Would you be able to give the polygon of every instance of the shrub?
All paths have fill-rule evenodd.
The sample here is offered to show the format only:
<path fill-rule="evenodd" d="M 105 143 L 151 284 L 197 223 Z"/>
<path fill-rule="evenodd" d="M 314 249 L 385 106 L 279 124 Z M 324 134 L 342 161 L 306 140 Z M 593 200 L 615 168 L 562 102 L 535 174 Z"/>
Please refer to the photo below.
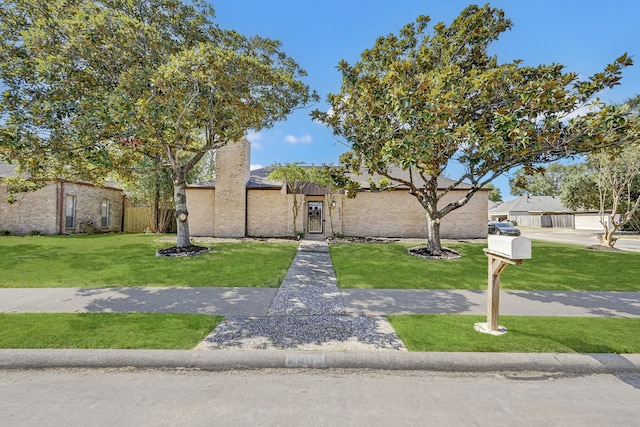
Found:
<path fill-rule="evenodd" d="M 11 234 L 11 231 L 9 230 L 4 229 L 0 229 L 0 236 L 7 236 Z"/>
<path fill-rule="evenodd" d="M 27 234 L 30 236 L 39 236 L 43 235 L 42 231 L 38 230 L 32 230 Z"/>

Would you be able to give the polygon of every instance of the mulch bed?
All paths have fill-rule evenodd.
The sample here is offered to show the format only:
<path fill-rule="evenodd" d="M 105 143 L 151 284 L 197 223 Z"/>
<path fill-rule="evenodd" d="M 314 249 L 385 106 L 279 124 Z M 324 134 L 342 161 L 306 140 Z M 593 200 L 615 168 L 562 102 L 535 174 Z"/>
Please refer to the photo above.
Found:
<path fill-rule="evenodd" d="M 354 237 L 347 236 L 343 237 L 331 237 L 327 238 L 328 242 L 333 244 L 348 243 L 390 243 L 399 242 L 401 239 L 384 238 L 376 237 Z"/>
<path fill-rule="evenodd" d="M 158 250 L 156 253 L 157 256 L 165 256 L 169 257 L 186 256 L 193 256 L 203 254 L 210 251 L 211 247 L 207 247 L 191 245 L 184 247 L 178 247 L 174 246 L 169 248 Z"/>
<path fill-rule="evenodd" d="M 443 247 L 440 253 L 434 253 L 429 250 L 427 246 L 417 246 L 408 249 L 408 253 L 414 256 L 424 258 L 431 259 L 452 260 L 461 258 L 461 255 L 457 252 L 451 249 Z"/>
<path fill-rule="evenodd" d="M 597 250 L 603 251 L 618 252 L 624 252 L 620 249 L 616 248 L 607 246 L 599 245 L 593 245 L 591 246 L 587 246 L 586 249 Z"/>

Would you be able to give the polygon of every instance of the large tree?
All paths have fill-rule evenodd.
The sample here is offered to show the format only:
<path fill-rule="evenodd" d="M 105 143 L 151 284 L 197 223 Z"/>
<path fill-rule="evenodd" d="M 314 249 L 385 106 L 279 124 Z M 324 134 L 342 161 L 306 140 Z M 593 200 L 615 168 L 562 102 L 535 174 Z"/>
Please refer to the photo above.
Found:
<path fill-rule="evenodd" d="M 123 172 L 142 155 L 161 162 L 171 169 L 178 223 L 178 247 L 190 246 L 186 198 L 186 176 L 207 152 L 244 136 L 248 130 L 269 127 L 314 96 L 299 79 L 306 74 L 293 60 L 281 51 L 279 42 L 259 37 L 248 38 L 215 26 L 213 8 L 197 0 L 186 5 L 179 0 L 50 0 L 5 0 L 0 7 L 0 80 L 7 88 L 2 97 L 0 129 L 0 157 L 17 162 L 23 171 L 33 177 L 60 176 L 96 180 L 115 169 Z"/>
<path fill-rule="evenodd" d="M 579 164 L 563 165 L 559 163 L 553 163 L 547 166 L 532 169 L 520 168 L 509 180 L 510 190 L 511 194 L 518 196 L 526 195 L 539 196 L 560 196 L 564 182 L 574 176 L 578 176 L 584 173 L 584 165 Z"/>
<path fill-rule="evenodd" d="M 600 90 L 618 85 L 622 68 L 632 63 L 626 54 L 587 80 L 579 80 L 577 73 L 565 72 L 560 64 L 525 66 L 520 60 L 502 64 L 487 52 L 489 45 L 512 26 L 502 11 L 487 7 L 469 6 L 448 26 L 440 22 L 428 31 L 429 17 L 422 16 L 396 34 L 379 38 L 371 49 L 365 50 L 356 64 L 340 61 L 339 68 L 343 76 L 341 93 L 328 95 L 329 112 L 314 111 L 314 117 L 332 128 L 335 135 L 345 138 L 352 149 L 342 157 L 342 162 L 356 172 L 376 173 L 408 188 L 426 210 L 428 229 L 428 249 L 435 254 L 441 253 L 440 222 L 447 214 L 465 205 L 475 193 L 498 176 L 517 166 L 531 166 L 610 145 L 623 144 L 631 133 L 619 108 L 600 104 L 586 115 L 568 118 L 592 100 Z M 452 161 L 458 161 L 467 170 L 446 188 L 439 188 L 437 179 Z M 439 205 L 445 195 L 455 189 L 464 181 L 470 184 L 469 189 L 455 201 Z M 404 173 L 394 173 L 398 166 Z"/>

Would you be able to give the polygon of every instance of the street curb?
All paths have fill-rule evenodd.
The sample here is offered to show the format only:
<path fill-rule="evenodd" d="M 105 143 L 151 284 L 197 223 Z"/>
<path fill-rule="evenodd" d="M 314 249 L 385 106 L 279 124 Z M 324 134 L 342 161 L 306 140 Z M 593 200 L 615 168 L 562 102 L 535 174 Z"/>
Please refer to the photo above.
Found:
<path fill-rule="evenodd" d="M 0 369 L 94 368 L 187 368 L 211 371 L 277 368 L 416 370 L 454 372 L 480 372 L 525 371 L 579 373 L 618 373 L 627 372 L 640 373 L 640 354 L 576 354 L 554 353 L 449 353 L 381 351 L 375 352 L 270 351 L 198 350 L 60 350 L 0 349 Z"/>

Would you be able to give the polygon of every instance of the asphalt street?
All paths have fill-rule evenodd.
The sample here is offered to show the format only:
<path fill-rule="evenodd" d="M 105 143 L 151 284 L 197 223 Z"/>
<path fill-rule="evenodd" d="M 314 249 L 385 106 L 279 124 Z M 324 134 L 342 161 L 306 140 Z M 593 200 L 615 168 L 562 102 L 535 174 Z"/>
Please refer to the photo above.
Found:
<path fill-rule="evenodd" d="M 599 244 L 598 237 L 603 232 L 590 230 L 579 230 L 559 228 L 538 228 L 520 227 L 523 236 L 531 239 L 574 244 L 589 246 Z M 640 252 L 640 236 L 637 234 L 620 233 L 615 235 L 619 240 L 615 243 L 614 248 L 626 251 Z"/>
<path fill-rule="evenodd" d="M 158 370 L 112 369 L 95 370 L 0 371 L 0 411 L 3 425 L 12 426 L 62 425 L 67 426 L 109 426 L 132 425 L 157 426 L 177 425 L 200 426 L 390 426 L 464 426 L 475 425 L 508 426 L 635 426 L 640 416 L 640 373 L 621 374 L 575 375 L 530 372 L 460 373 L 413 371 L 345 370 L 274 370 L 203 372 L 195 370 Z"/>

